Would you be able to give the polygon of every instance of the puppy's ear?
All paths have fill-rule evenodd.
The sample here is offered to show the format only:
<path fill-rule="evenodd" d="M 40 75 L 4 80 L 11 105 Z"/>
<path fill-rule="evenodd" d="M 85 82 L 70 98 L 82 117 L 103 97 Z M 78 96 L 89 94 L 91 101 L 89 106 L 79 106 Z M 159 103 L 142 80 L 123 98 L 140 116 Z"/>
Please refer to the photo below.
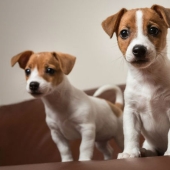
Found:
<path fill-rule="evenodd" d="M 163 6 L 155 5 L 154 5 L 150 8 L 153 9 L 160 17 L 161 18 L 165 21 L 165 22 L 169 29 L 170 27 L 170 8 L 164 8 Z"/>
<path fill-rule="evenodd" d="M 128 9 L 122 8 L 119 12 L 107 18 L 102 22 L 102 26 L 104 30 L 110 37 L 111 39 L 114 33 L 115 32 L 117 31 L 120 21 L 120 20 L 123 15 L 127 10 Z"/>
<path fill-rule="evenodd" d="M 60 68 L 63 73 L 67 75 L 70 73 L 75 63 L 76 59 L 77 58 L 71 55 L 57 52 L 54 52 L 52 53 L 55 58 L 59 61 Z"/>
<path fill-rule="evenodd" d="M 24 69 L 30 57 L 33 53 L 33 51 L 26 51 L 22 52 L 13 57 L 12 57 L 11 61 L 11 65 L 12 67 L 18 62 L 20 67 L 23 69 Z"/>

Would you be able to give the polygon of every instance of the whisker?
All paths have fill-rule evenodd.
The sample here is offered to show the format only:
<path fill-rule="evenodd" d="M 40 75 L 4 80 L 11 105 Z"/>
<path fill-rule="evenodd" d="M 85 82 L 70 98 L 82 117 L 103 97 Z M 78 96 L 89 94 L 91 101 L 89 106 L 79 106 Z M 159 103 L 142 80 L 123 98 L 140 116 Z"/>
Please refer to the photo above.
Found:
<path fill-rule="evenodd" d="M 122 56 L 117 57 L 116 58 L 114 57 L 113 59 L 114 61 L 121 60 L 125 57 Z"/>

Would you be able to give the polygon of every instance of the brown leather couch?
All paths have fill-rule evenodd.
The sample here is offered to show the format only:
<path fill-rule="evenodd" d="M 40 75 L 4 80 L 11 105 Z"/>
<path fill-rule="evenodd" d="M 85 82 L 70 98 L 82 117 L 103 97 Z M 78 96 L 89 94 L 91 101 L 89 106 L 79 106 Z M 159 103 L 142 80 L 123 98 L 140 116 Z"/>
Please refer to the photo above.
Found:
<path fill-rule="evenodd" d="M 3 106 L 0 107 L 0 166 L 19 165 L 28 164 L 40 164 L 34 169 L 42 169 L 41 165 L 40 163 L 60 162 L 60 156 L 57 148 L 51 138 L 50 132 L 45 122 L 45 117 L 44 108 L 42 103 L 40 99 L 34 99 L 29 101 L 25 101 L 20 103 Z M 58 169 L 62 169 L 63 166 L 69 167 L 73 167 L 74 170 L 77 166 L 81 169 L 89 169 L 97 167 L 101 167 L 106 164 L 105 170 L 106 166 L 108 170 L 110 166 L 114 169 L 113 165 L 124 168 L 128 167 L 129 161 L 125 160 L 116 160 L 117 154 L 121 151 L 113 140 L 111 140 L 111 144 L 114 149 L 114 160 L 108 161 L 103 161 L 103 156 L 99 151 L 95 149 L 93 159 L 94 161 L 88 161 L 81 164 L 80 162 L 64 163 L 53 163 L 49 165 L 51 166 L 58 167 Z M 79 153 L 79 148 L 80 140 L 70 142 L 74 158 L 77 161 Z M 104 92 L 100 97 L 104 98 L 114 103 L 115 95 L 113 91 Z M 148 158 L 140 158 L 138 159 L 132 159 L 137 162 L 131 160 L 130 167 L 135 163 L 139 162 L 139 165 L 143 165 L 141 161 Z M 164 164 L 170 168 L 170 158 L 162 158 Z M 85 92 L 91 96 L 95 90 L 89 90 Z M 156 162 L 161 159 L 155 158 L 148 162 L 148 166 L 155 159 Z M 34 165 L 29 165 L 29 169 L 33 169 Z M 120 86 L 123 92 L 125 86 L 123 85 Z M 21 169 L 25 169 L 21 165 Z M 3 168 L 0 167 L 0 170 Z M 155 167 L 158 168 L 158 166 Z"/>

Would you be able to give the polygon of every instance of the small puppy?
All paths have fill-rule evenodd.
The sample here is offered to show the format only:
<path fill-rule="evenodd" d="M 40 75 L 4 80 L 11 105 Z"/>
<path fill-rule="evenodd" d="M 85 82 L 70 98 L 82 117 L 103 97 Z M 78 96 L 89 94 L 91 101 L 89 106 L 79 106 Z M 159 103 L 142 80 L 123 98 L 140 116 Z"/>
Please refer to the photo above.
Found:
<path fill-rule="evenodd" d="M 113 34 L 116 33 L 119 47 L 124 56 L 129 68 L 128 72 L 127 85 L 125 91 L 125 106 L 123 120 L 124 137 L 125 139 L 124 143 L 125 147 L 123 153 L 118 154 L 118 158 L 140 157 L 141 155 L 139 143 L 139 138 L 141 131 L 145 139 L 143 146 L 145 153 L 141 152 L 146 156 L 161 155 L 170 155 L 170 62 L 167 56 L 167 48 L 166 41 L 167 31 L 170 26 L 170 9 L 158 5 L 154 5 L 150 8 L 141 8 L 129 10 L 125 9 L 122 9 L 117 13 L 104 20 L 102 24 L 103 28 L 108 35 L 112 38 Z"/>
<path fill-rule="evenodd" d="M 79 161 L 91 160 L 93 153 L 94 144 L 96 141 L 96 146 L 103 154 L 105 160 L 112 158 L 112 148 L 107 141 L 113 137 L 117 141 L 119 146 L 123 149 L 123 131 L 122 120 L 123 98 L 121 90 L 116 86 L 112 88 L 116 91 L 116 103 L 114 104 L 103 99 L 87 96 L 83 91 L 79 90 L 71 85 L 66 76 L 70 73 L 74 65 L 76 58 L 68 54 L 49 52 L 35 53 L 31 51 L 26 51 L 14 56 L 11 60 L 11 65 L 14 66 L 18 62 L 21 68 L 25 70 L 26 78 L 27 82 L 26 89 L 29 93 L 35 97 L 41 97 L 45 107 L 46 117 L 46 121 L 51 131 L 52 138 L 58 147 L 61 156 L 62 162 L 73 161 L 73 160 L 68 141 L 73 139 L 82 138 L 80 149 Z M 111 88 L 111 87 L 106 87 L 106 88 L 98 90 L 95 95 L 99 95 L 104 90 Z"/>

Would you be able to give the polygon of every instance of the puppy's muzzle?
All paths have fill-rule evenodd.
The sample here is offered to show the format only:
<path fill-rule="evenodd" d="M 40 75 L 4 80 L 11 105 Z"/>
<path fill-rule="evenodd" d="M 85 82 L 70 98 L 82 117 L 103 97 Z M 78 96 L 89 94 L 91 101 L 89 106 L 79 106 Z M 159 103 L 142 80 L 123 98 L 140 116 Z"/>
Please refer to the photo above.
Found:
<path fill-rule="evenodd" d="M 146 55 L 147 49 L 145 46 L 141 45 L 135 45 L 132 50 L 132 52 L 135 57 L 136 61 L 144 61 L 146 59 Z"/>
<path fill-rule="evenodd" d="M 30 83 L 29 87 L 32 93 L 37 93 L 39 88 L 39 83 L 35 81 L 34 81 Z"/>

